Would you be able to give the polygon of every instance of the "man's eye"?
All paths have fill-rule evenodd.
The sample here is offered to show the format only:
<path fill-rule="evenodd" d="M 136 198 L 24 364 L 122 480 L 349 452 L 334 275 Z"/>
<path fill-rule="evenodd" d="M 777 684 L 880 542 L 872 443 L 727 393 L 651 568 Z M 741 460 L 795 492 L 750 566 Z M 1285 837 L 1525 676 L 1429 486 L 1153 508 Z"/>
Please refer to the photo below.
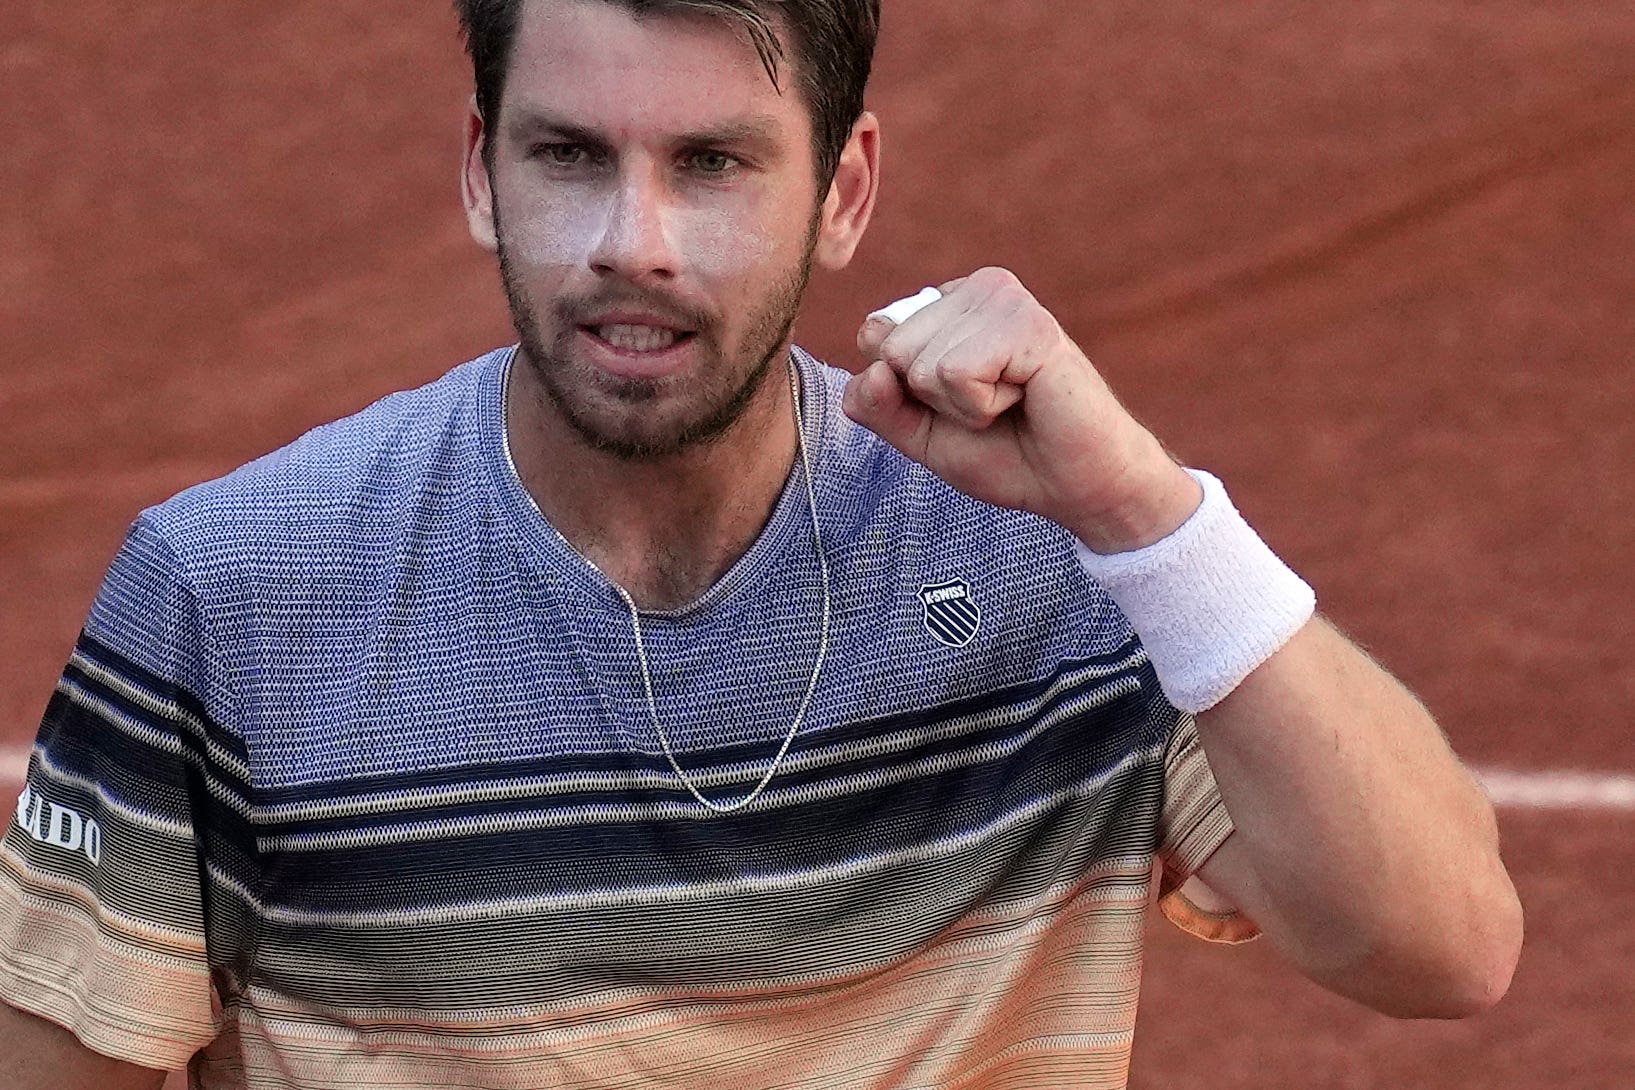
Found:
<path fill-rule="evenodd" d="M 722 174 L 728 172 L 739 163 L 735 158 L 724 153 L 711 151 L 694 152 L 690 157 L 690 162 L 694 169 L 704 174 Z"/>
<path fill-rule="evenodd" d="M 567 143 L 552 143 L 535 146 L 535 154 L 552 165 L 565 167 L 581 165 L 589 158 L 588 150 L 582 145 Z"/>

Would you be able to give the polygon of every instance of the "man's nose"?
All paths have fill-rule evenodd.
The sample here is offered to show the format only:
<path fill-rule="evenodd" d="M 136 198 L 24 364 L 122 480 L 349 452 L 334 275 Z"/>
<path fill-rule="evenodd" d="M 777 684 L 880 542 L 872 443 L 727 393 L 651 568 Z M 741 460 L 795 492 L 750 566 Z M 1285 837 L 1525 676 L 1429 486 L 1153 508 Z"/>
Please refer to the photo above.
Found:
<path fill-rule="evenodd" d="M 633 282 L 670 278 L 676 274 L 678 261 L 669 223 L 669 210 L 662 181 L 645 172 L 633 172 L 628 176 L 620 177 L 609 195 L 605 226 L 589 257 L 591 268 L 598 273 L 615 275 Z"/>

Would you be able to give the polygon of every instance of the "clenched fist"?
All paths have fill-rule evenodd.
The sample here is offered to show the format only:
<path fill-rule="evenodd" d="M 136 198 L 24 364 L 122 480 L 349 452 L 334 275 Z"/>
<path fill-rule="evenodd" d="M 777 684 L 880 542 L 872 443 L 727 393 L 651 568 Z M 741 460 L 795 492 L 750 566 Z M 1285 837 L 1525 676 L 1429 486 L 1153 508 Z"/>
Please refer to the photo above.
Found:
<path fill-rule="evenodd" d="M 863 357 L 847 387 L 844 404 L 847 415 L 961 491 L 989 503 L 1034 512 L 1061 524 L 1097 553 L 1119 553 L 1157 541 L 1183 523 L 1202 498 L 1198 486 L 1166 452 L 1156 438 L 1125 410 L 1086 356 L 1011 272 L 991 267 L 940 286 L 944 296 L 897 325 L 874 315 L 860 329 L 857 343 Z"/>

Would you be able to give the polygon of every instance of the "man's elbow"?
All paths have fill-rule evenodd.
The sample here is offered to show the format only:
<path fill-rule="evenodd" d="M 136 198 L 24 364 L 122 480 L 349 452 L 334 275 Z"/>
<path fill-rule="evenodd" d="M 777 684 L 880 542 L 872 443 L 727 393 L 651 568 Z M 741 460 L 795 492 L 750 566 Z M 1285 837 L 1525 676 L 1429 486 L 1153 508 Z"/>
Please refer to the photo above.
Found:
<path fill-rule="evenodd" d="M 1396 971 L 1381 972 L 1382 985 L 1370 990 L 1372 994 L 1352 996 L 1384 1014 L 1401 1019 L 1459 1019 L 1480 1015 L 1493 1007 L 1508 993 L 1520 955 L 1523 935 L 1523 911 L 1512 891 L 1502 904 L 1492 907 L 1480 927 L 1470 929 L 1467 935 L 1437 952 L 1418 951 L 1413 955 L 1398 955 Z"/>
<path fill-rule="evenodd" d="M 1446 1011 L 1430 1017 L 1457 1018 L 1473 1016 L 1491 1009 L 1506 995 L 1511 985 L 1523 945 L 1524 923 L 1522 906 L 1512 890 L 1506 904 L 1495 915 L 1489 935 L 1479 942 L 1474 942 L 1458 976 L 1457 987 L 1451 989 Z"/>
<path fill-rule="evenodd" d="M 1462 1019 L 1482 1014 L 1494 1007 L 1508 992 L 1520 949 L 1513 952 L 1499 952 L 1472 954 L 1437 980 L 1412 993 L 1398 996 L 1394 1002 L 1379 1008 L 1384 1014 L 1403 1019 Z"/>

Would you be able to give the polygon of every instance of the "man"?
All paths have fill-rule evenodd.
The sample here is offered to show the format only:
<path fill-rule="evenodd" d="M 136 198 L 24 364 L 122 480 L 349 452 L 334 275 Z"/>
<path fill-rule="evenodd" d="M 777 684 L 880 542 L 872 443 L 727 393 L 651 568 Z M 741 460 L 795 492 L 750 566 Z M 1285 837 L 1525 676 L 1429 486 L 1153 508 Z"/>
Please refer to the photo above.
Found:
<path fill-rule="evenodd" d="M 1520 910 L 1498 857 L 1491 809 L 1414 699 L 1313 613 L 1309 592 L 1236 517 L 1216 480 L 1177 467 L 1014 276 L 991 268 L 949 283 L 924 310 L 864 322 L 854 376 L 827 371 L 788 343 L 810 267 L 844 268 L 869 222 L 878 185 L 879 124 L 861 108 L 878 10 L 868 1 L 469 0 L 459 5 L 478 77 L 462 179 L 473 235 L 497 252 L 520 341 L 142 514 L 110 572 L 50 708 L 0 863 L 0 992 L 12 1086 L 148 1088 L 183 1061 L 197 1086 L 1122 1086 L 1129 1055 L 1143 912 L 1157 859 L 1170 918 L 1210 938 L 1266 934 L 1312 979 L 1393 1015 L 1458 1017 L 1487 1007 L 1505 991 L 1520 941 Z"/>

